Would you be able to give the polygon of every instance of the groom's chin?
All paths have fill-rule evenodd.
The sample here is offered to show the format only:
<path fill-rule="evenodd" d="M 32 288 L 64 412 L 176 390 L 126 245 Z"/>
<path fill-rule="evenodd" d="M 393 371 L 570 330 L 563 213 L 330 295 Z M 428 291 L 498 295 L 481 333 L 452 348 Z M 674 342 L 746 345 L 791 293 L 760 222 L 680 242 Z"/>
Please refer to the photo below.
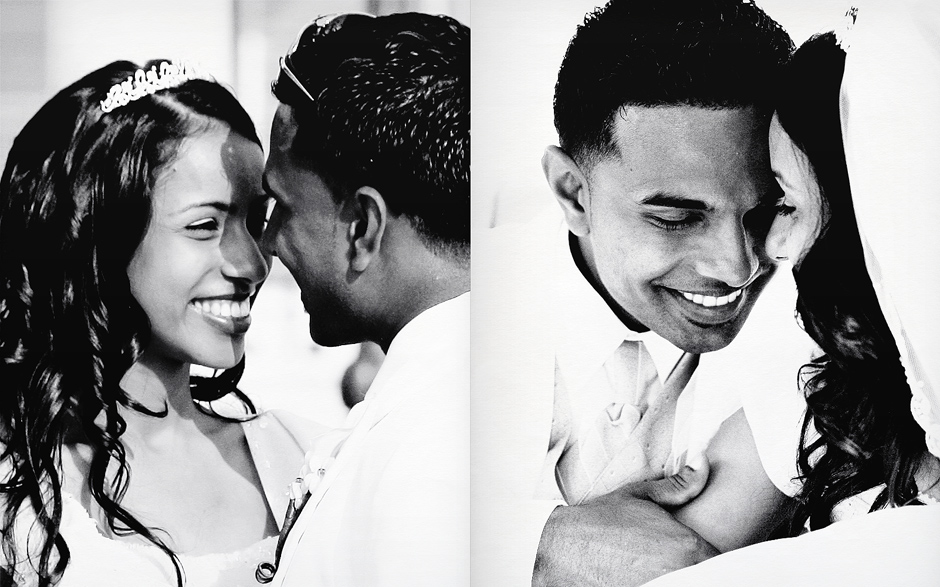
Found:
<path fill-rule="evenodd" d="M 354 336 L 347 329 L 343 328 L 341 323 L 333 322 L 326 324 L 321 323 L 313 318 L 312 314 L 309 323 L 309 330 L 310 338 L 318 345 L 324 347 L 333 347 L 362 342 Z"/>

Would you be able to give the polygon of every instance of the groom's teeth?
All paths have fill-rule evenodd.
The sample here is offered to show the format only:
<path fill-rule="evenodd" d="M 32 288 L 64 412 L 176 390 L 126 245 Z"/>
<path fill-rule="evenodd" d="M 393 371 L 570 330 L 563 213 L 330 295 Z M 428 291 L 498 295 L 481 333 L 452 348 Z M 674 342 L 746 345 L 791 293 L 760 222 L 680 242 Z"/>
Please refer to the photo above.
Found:
<path fill-rule="evenodd" d="M 727 295 L 718 297 L 679 291 L 684 298 L 696 304 L 706 307 L 711 307 L 724 306 L 737 300 L 744 289 L 739 289 Z"/>
<path fill-rule="evenodd" d="M 197 312 L 210 314 L 214 316 L 228 318 L 242 318 L 250 315 L 250 303 L 247 299 L 240 302 L 227 300 L 202 300 L 204 301 L 197 300 L 192 303 Z"/>

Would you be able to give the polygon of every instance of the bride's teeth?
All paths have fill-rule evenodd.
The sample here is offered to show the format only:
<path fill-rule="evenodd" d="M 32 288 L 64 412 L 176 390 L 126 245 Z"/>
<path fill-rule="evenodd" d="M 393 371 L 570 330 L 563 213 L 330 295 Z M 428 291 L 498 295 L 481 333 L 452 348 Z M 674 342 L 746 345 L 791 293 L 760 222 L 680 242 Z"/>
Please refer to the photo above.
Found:
<path fill-rule="evenodd" d="M 694 295 L 686 292 L 681 292 L 682 294 L 687 300 L 692 301 L 693 301 Z"/>
<path fill-rule="evenodd" d="M 730 300 L 730 296 L 723 296 L 718 298 L 717 297 L 716 305 L 719 306 L 726 305 Z"/>
<path fill-rule="evenodd" d="M 246 317 L 250 315 L 250 303 L 247 299 L 240 302 L 235 302 L 234 300 L 231 304 L 231 316 L 234 318 L 239 318 Z"/>
<path fill-rule="evenodd" d="M 226 318 L 241 318 L 249 316 L 251 308 L 250 302 L 247 299 L 240 302 L 236 301 L 222 300 L 197 300 L 193 302 L 193 306 L 197 312 L 210 314 L 214 316 Z"/>

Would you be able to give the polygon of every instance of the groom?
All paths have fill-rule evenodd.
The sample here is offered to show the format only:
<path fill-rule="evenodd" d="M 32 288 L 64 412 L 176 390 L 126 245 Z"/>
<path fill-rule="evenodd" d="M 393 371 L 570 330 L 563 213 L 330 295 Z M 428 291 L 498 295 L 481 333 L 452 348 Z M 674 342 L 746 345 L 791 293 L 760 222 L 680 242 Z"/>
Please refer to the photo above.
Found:
<path fill-rule="evenodd" d="M 276 203 L 263 239 L 263 249 L 281 259 L 300 285 L 313 340 L 327 346 L 374 340 L 388 354 L 364 401 L 352 408 L 344 428 L 319 438 L 292 490 L 287 537 L 280 546 L 275 585 L 459 586 L 469 583 L 469 300 L 470 278 L 469 207 L 469 29 L 449 17 L 409 13 L 377 17 L 355 14 L 319 20 L 304 30 L 293 50 L 281 60 L 281 72 L 272 89 L 280 102 L 274 121 L 263 184 Z"/>
<path fill-rule="evenodd" d="M 811 357 L 793 320 L 794 299 L 787 300 L 787 274 L 776 276 L 762 245 L 779 193 L 769 166 L 767 139 L 775 78 L 793 46 L 785 32 L 753 3 L 736 0 L 613 0 L 587 16 L 568 46 L 555 87 L 554 112 L 560 145 L 546 149 L 541 165 L 558 206 L 523 226 L 507 225 L 474 242 L 474 379 L 472 472 L 474 585 L 522 586 L 533 585 L 639 585 L 666 572 L 768 537 L 787 492 L 795 458 L 800 417 L 797 371 Z M 674 474 L 665 481 L 694 488 L 679 499 L 637 499 L 636 483 Z"/>

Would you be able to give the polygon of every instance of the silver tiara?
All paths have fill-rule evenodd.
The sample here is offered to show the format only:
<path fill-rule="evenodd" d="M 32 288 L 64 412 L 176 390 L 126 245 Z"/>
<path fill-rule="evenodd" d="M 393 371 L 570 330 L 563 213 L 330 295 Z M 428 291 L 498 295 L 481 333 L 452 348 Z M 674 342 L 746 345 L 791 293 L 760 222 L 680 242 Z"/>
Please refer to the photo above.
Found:
<path fill-rule="evenodd" d="M 160 62 L 159 69 L 153 65 L 149 71 L 139 69 L 125 81 L 111 87 L 106 98 L 100 102 L 102 111 L 106 113 L 160 90 L 176 87 L 189 80 L 200 78 L 191 64 L 185 61 L 171 62 Z"/>

